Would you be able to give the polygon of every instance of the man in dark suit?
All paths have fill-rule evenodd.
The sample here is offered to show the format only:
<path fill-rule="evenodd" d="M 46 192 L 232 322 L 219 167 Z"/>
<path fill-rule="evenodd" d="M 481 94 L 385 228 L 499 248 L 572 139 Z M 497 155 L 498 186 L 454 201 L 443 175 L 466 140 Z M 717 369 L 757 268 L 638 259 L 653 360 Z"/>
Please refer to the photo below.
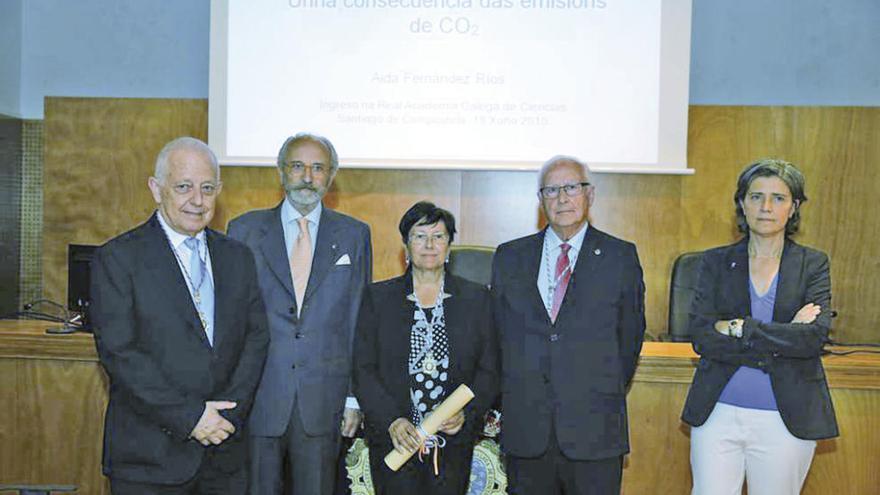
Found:
<path fill-rule="evenodd" d="M 113 493 L 136 494 L 244 493 L 246 489 L 246 437 L 242 431 L 267 353 L 268 340 L 267 323 L 253 258 L 247 247 L 205 227 L 214 215 L 215 200 L 221 189 L 218 161 L 205 143 L 192 138 L 181 138 L 168 143 L 159 154 L 149 186 L 159 208 L 146 223 L 114 239 L 98 249 L 92 265 L 92 312 L 98 353 L 110 379 L 109 403 L 105 421 L 103 468 Z"/>
<path fill-rule="evenodd" d="M 494 257 L 492 286 L 495 316 L 502 352 L 502 445 L 507 457 L 510 494 L 615 494 L 620 492 L 623 455 L 629 451 L 625 394 L 634 373 L 645 330 L 642 271 L 634 245 L 605 234 L 587 222 L 594 195 L 586 165 L 570 157 L 555 157 L 543 165 L 539 178 L 539 200 L 550 226 L 541 232 L 500 245 Z"/>
<path fill-rule="evenodd" d="M 333 494 L 341 435 L 353 436 L 361 421 L 357 403 L 350 391 L 352 338 L 364 288 L 371 280 L 371 244 L 369 227 L 360 221 L 323 207 L 321 200 L 330 186 L 338 168 L 337 153 L 328 139 L 310 134 L 299 134 L 286 140 L 279 152 L 278 167 L 286 197 L 276 208 L 250 212 L 229 223 L 228 235 L 246 243 L 255 255 L 260 286 L 267 308 L 271 338 L 268 361 L 257 393 L 249 425 L 251 440 L 251 491 L 257 495 L 287 493 L 325 495 Z M 284 459 L 293 484 L 283 491 Z"/>

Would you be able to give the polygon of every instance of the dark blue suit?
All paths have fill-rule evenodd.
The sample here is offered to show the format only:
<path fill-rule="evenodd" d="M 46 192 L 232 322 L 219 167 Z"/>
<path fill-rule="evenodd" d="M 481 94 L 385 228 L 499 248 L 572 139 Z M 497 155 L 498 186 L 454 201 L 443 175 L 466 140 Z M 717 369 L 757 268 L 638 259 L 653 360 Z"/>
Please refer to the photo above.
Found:
<path fill-rule="evenodd" d="M 537 286 L 545 231 L 500 245 L 495 255 L 492 282 L 494 318 L 498 329 L 502 355 L 502 447 L 509 458 L 538 458 L 549 452 L 560 452 L 567 460 L 588 461 L 614 458 L 615 462 L 629 450 L 627 424 L 626 391 L 635 371 L 645 329 L 642 269 L 634 245 L 613 237 L 590 226 L 586 232 L 576 264 L 555 323 L 551 323 Z M 535 486 L 551 486 L 541 482 Z"/>
<path fill-rule="evenodd" d="M 230 472 L 246 467 L 246 438 L 243 430 L 266 355 L 268 340 L 266 316 L 257 281 L 254 259 L 247 247 L 212 230 L 206 230 L 215 287 L 214 346 L 209 344 L 174 253 L 155 214 L 148 222 L 114 239 L 97 250 L 91 269 L 91 309 L 98 353 L 110 379 L 109 403 L 105 421 L 103 472 L 113 479 L 150 484 L 181 484 L 192 479 L 207 459 L 215 466 Z M 237 408 L 221 412 L 238 430 L 219 446 L 204 447 L 189 437 L 209 400 L 237 401 Z"/>

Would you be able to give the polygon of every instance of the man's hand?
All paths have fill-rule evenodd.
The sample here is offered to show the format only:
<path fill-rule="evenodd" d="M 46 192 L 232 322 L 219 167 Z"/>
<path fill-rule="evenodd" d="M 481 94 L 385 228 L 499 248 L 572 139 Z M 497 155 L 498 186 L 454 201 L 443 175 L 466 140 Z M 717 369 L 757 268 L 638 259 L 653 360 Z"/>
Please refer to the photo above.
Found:
<path fill-rule="evenodd" d="M 457 434 L 462 428 L 464 424 L 465 420 L 465 416 L 463 410 L 460 410 L 458 413 L 445 421 L 439 426 L 439 431 L 448 435 L 452 436 Z"/>
<path fill-rule="evenodd" d="M 219 411 L 224 410 L 233 409 L 238 405 L 234 402 L 226 401 L 209 401 L 205 403 L 205 408 L 202 415 L 190 435 L 204 446 L 215 445 L 219 445 L 235 432 L 235 428 L 233 424 L 220 415 Z"/>
<path fill-rule="evenodd" d="M 415 451 L 420 448 L 423 440 L 414 425 L 407 418 L 398 418 L 389 426 L 389 434 L 395 449 L 402 454 L 408 454 Z"/>
<path fill-rule="evenodd" d="M 352 438 L 354 436 L 362 422 L 363 416 L 359 409 L 345 407 L 343 415 L 343 420 L 341 428 L 341 433 L 343 437 Z"/>

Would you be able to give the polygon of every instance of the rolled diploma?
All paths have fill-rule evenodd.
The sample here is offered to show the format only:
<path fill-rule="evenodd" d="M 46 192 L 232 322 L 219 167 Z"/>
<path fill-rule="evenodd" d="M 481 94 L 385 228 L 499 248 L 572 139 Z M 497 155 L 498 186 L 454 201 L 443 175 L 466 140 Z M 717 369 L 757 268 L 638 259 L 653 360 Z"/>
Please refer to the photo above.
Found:
<path fill-rule="evenodd" d="M 442 423 L 456 414 L 475 397 L 474 393 L 464 384 L 462 384 L 440 404 L 432 412 L 421 424 L 421 428 L 429 435 L 434 435 L 438 430 Z M 392 471 L 396 471 L 414 455 L 415 451 L 406 454 L 402 454 L 394 449 L 384 457 L 384 462 Z M 419 431 L 422 441 L 426 440 Z"/>

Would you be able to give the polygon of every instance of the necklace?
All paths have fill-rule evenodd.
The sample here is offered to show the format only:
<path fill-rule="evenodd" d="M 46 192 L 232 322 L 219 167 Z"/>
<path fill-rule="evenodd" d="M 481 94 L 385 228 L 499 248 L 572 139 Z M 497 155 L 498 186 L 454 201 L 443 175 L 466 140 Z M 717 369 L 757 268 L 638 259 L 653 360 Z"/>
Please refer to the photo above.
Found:
<path fill-rule="evenodd" d="M 781 257 L 783 246 L 778 247 L 773 249 L 768 255 L 759 255 L 757 252 L 757 248 L 750 244 L 748 246 L 748 254 L 750 258 L 766 258 L 777 259 Z"/>
<path fill-rule="evenodd" d="M 201 307 L 201 302 L 200 291 L 201 287 L 204 283 L 206 276 L 206 263 L 200 261 L 200 285 L 196 287 L 186 266 L 183 262 L 176 248 L 171 241 L 167 233 L 163 230 L 175 257 L 183 271 L 186 283 L 191 292 L 196 307 L 200 322 L 206 331 L 208 328 L 208 321 L 206 316 Z M 199 244 L 204 246 L 204 258 L 201 252 L 190 253 L 199 256 L 200 260 L 207 260 L 207 242 L 203 242 Z"/>
<path fill-rule="evenodd" d="M 555 273 L 555 267 L 550 262 L 550 250 L 545 233 L 545 241 L 543 247 L 544 264 L 546 268 L 546 275 L 548 287 L 548 296 L 544 303 L 548 315 L 552 314 L 552 303 L 554 299 L 555 291 L 567 271 L 573 273 L 574 263 L 574 256 L 569 256 L 569 262 L 567 268 L 562 271 L 557 277 Z"/>
<path fill-rule="evenodd" d="M 424 332 L 422 335 L 425 340 L 424 352 L 421 369 L 423 373 L 430 375 L 434 373 L 438 368 L 438 361 L 433 353 L 434 333 L 435 326 L 441 323 L 444 317 L 443 299 L 444 285 L 442 282 L 437 297 L 434 303 L 434 308 L 430 322 L 428 322 L 426 313 L 416 295 L 415 300 L 415 304 L 416 308 L 414 316 L 416 319 L 416 330 L 420 330 L 424 326 Z"/>

